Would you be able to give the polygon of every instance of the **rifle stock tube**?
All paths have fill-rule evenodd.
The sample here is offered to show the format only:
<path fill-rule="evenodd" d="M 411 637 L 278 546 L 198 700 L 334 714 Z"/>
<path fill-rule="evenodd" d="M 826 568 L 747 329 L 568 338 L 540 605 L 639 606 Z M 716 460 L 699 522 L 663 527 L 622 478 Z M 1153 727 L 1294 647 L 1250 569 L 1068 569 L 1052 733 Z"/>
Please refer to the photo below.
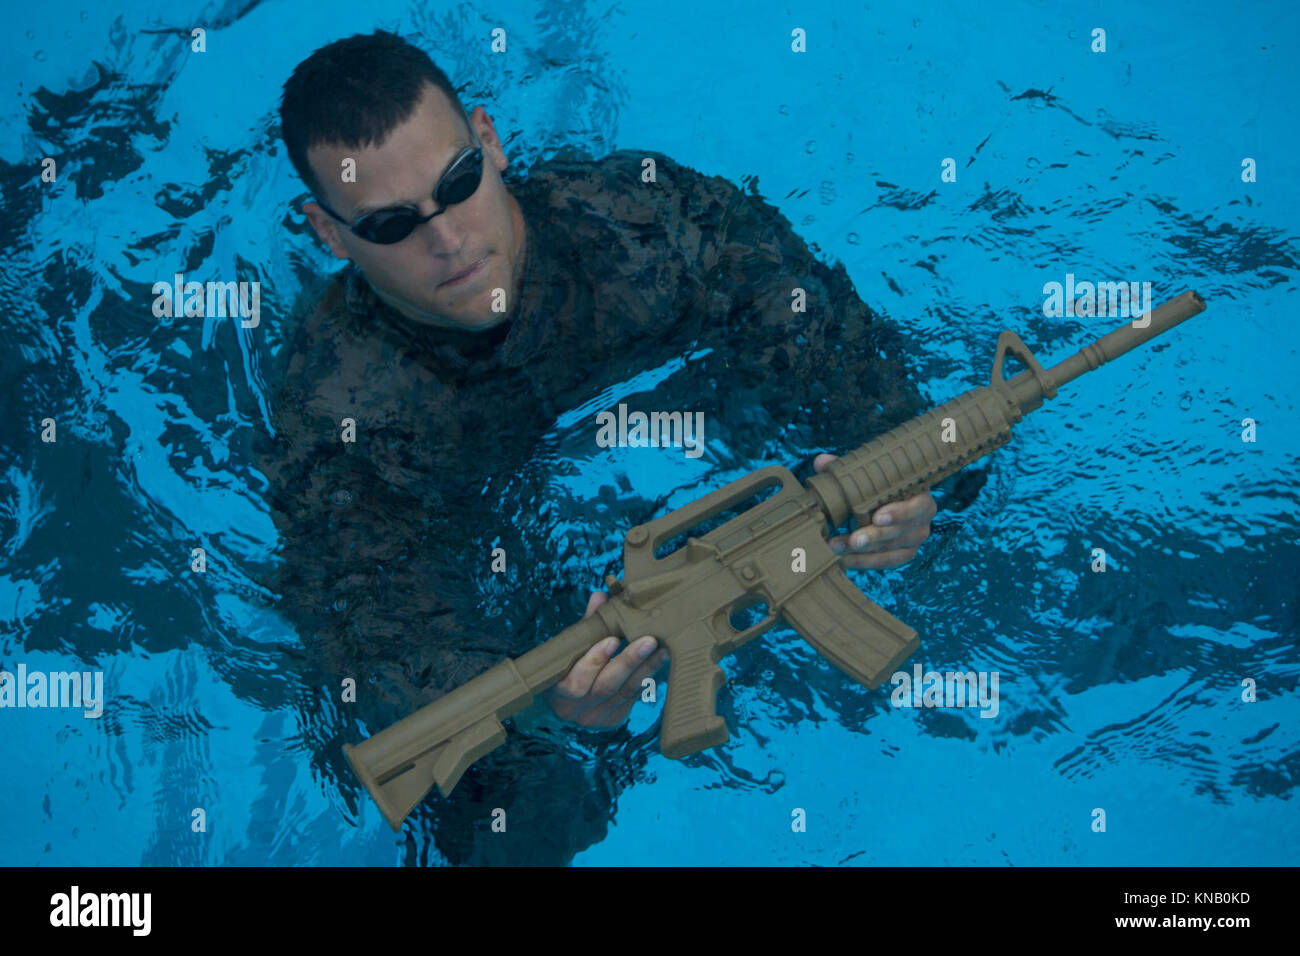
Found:
<path fill-rule="evenodd" d="M 504 741 L 505 735 L 501 722 L 532 704 L 535 695 L 556 684 L 591 647 L 614 632 L 598 612 L 573 624 L 551 640 L 514 659 L 505 660 L 356 746 L 343 746 L 349 762 L 395 830 L 435 783 L 448 796 L 468 766 Z"/>

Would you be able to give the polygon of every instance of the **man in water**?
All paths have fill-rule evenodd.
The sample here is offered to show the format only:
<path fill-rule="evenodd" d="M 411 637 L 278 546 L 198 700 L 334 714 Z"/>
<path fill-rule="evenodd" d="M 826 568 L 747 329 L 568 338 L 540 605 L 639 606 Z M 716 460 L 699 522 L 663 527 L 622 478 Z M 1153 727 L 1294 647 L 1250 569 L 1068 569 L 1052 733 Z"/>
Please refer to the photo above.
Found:
<path fill-rule="evenodd" d="M 900 337 L 861 304 L 844 270 L 818 263 L 777 210 L 718 177 L 705 177 L 659 153 L 624 150 L 595 161 L 571 151 L 534 165 L 524 180 L 507 181 L 505 148 L 482 106 L 467 116 L 450 82 L 421 50 L 383 32 L 330 43 L 299 65 L 285 87 L 280 116 L 289 157 L 315 197 L 303 211 L 333 255 L 350 261 L 280 344 L 273 440 L 259 446 L 284 553 L 276 590 L 330 684 L 352 676 L 373 732 L 571 622 L 556 591 L 559 552 L 597 555 L 610 549 L 603 537 L 662 514 L 661 504 L 602 487 L 605 515 L 575 517 L 550 540 L 518 531 L 554 507 L 579 512 L 589 501 L 556 500 L 553 460 L 536 453 L 561 417 L 638 374 L 675 361 L 680 368 L 656 386 L 651 408 L 695 408 L 707 416 L 715 464 L 773 460 L 785 443 L 802 449 L 855 445 L 924 409 L 901 361 Z M 648 677 L 666 661 L 653 636 L 642 636 L 618 652 L 616 639 L 594 647 L 545 698 L 556 715 L 588 728 L 619 728 Z M 910 560 L 928 534 L 935 501 L 927 494 L 880 508 L 870 526 L 832 539 L 848 568 L 888 568 Z M 822 453 L 811 462 L 819 472 L 834 456 Z M 586 604 L 589 615 L 605 598 L 596 591 Z M 510 573 L 489 566 L 500 551 Z M 793 310 L 800 289 L 807 310 Z"/>

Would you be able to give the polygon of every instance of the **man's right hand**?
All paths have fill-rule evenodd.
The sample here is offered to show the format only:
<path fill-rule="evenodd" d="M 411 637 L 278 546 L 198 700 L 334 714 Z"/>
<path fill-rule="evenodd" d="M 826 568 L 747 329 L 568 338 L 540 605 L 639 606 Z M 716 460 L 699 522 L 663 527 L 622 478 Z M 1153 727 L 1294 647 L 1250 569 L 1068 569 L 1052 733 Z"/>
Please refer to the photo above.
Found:
<path fill-rule="evenodd" d="M 567 676 L 541 696 L 557 716 L 585 727 L 602 729 L 613 728 L 623 723 L 641 692 L 641 680 L 654 674 L 668 658 L 667 648 L 655 649 L 659 643 L 653 636 L 644 636 L 632 642 L 616 656 L 620 642 L 618 637 L 610 637 L 596 645 L 577 661 Z M 591 594 L 584 617 L 589 617 L 609 598 L 604 592 L 596 591 Z"/>

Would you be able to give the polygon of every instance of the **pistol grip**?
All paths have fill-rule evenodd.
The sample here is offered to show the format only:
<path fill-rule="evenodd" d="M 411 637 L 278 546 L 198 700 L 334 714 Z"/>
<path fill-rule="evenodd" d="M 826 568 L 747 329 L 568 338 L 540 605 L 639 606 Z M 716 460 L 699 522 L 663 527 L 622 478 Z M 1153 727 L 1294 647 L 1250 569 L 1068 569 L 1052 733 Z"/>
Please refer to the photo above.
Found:
<path fill-rule="evenodd" d="M 660 737 L 661 752 L 668 758 L 677 759 L 726 742 L 729 736 L 725 721 L 716 714 L 716 694 L 727 678 L 717 663 L 717 644 L 712 633 L 705 624 L 696 624 L 668 644 L 671 657 L 668 688 Z"/>

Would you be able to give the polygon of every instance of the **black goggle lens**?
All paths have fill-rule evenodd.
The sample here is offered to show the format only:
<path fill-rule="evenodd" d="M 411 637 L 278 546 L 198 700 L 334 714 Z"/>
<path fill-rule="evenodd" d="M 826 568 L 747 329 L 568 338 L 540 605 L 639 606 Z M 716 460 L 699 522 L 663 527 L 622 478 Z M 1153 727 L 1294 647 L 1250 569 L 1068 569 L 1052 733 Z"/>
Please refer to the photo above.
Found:
<path fill-rule="evenodd" d="M 477 149 L 456 163 L 440 181 L 434 197 L 444 205 L 453 205 L 467 200 L 476 190 L 481 180 L 482 162 L 482 151 Z"/>
<path fill-rule="evenodd" d="M 410 209 L 381 210 L 367 217 L 354 227 L 354 232 L 366 240 L 380 244 L 393 244 L 405 238 L 414 230 L 419 221 L 418 215 Z"/>

